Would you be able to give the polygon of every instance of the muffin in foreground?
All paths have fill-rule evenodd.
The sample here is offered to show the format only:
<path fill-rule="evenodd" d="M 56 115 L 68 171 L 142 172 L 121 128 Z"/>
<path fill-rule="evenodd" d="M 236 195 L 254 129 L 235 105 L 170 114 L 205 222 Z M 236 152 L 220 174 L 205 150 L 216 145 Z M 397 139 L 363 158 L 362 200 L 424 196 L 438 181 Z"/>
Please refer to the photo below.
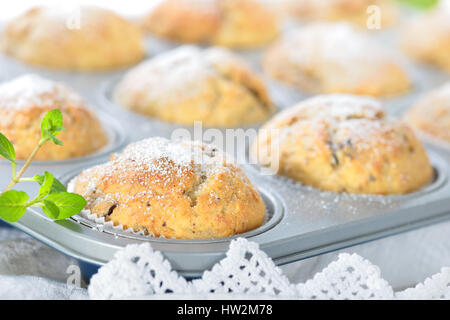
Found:
<path fill-rule="evenodd" d="M 313 23 L 302 28 L 294 30 L 267 50 L 264 56 L 263 65 L 266 72 L 276 79 L 305 91 L 315 93 L 347 93 L 374 96 L 389 96 L 401 94 L 410 89 L 410 79 L 393 54 L 377 43 L 371 40 L 367 34 L 358 31 L 348 23 Z"/>
<path fill-rule="evenodd" d="M 97 118 L 86 106 L 82 98 L 75 92 L 61 83 L 51 81 L 35 75 L 25 75 L 0 84 L 0 130 L 11 142 L 15 149 L 17 159 L 25 159 L 29 156 L 40 139 L 41 133 L 41 121 L 47 112 L 54 109 L 59 109 L 63 115 L 63 124 L 64 130 L 57 137 L 65 144 L 61 146 L 53 144 L 44 144 L 35 156 L 35 160 L 61 160 L 79 157 L 94 153 L 107 144 L 107 138 L 102 126 Z"/>
<path fill-rule="evenodd" d="M 405 26 L 401 38 L 401 44 L 405 52 L 410 56 L 417 60 L 435 65 L 450 73 L 450 1 L 441 1 L 439 6 L 432 10 L 411 19 Z"/>
<path fill-rule="evenodd" d="M 260 1 L 256 0 L 163 0 L 146 16 L 143 22 L 144 29 L 159 36 L 183 42 L 196 43 L 208 42 L 215 45 L 230 47 L 255 47 L 263 45 L 275 38 L 279 31 L 276 15 Z"/>
<path fill-rule="evenodd" d="M 69 9 L 61 7 L 35 7 L 12 21 L 5 28 L 0 39 L 0 47 L 3 52 L 29 64 L 51 68 L 69 70 L 101 70 L 122 67 L 134 64 L 142 59 L 145 54 L 142 35 L 139 28 L 109 10 L 93 7 L 80 7 Z M 71 26 L 69 23 L 72 16 L 78 14 L 79 21 L 74 21 L 75 25 Z"/>
<path fill-rule="evenodd" d="M 280 113 L 262 127 L 257 140 L 252 147 L 252 154 L 264 164 L 269 164 L 273 161 L 278 161 L 278 174 L 290 177 L 307 185 L 329 191 L 362 194 L 402 194 L 414 191 L 429 183 L 433 178 L 433 170 L 423 146 L 408 126 L 400 121 L 386 117 L 384 109 L 378 101 L 367 97 L 334 94 L 317 96 L 306 100 Z M 274 146 L 273 150 L 278 152 L 274 157 L 268 145 Z M 272 134 L 262 135 L 261 130 L 267 130 Z"/>
<path fill-rule="evenodd" d="M 392 0 L 284 0 L 286 8 L 289 14 L 302 19 L 311 20 L 336 21 L 346 21 L 351 22 L 362 27 L 366 27 L 368 19 L 370 15 L 367 10 L 371 6 L 375 6 L 380 9 L 381 28 L 391 27 L 397 19 L 397 9 Z"/>
<path fill-rule="evenodd" d="M 260 123 L 272 114 L 274 109 L 264 84 L 236 55 L 226 49 L 218 48 L 201 49 L 193 46 L 183 46 L 168 52 L 163 53 L 149 60 L 142 63 L 129 71 L 115 88 L 114 99 L 118 104 L 142 114 L 170 122 L 188 125 L 192 125 L 194 121 L 202 121 L 203 125 L 213 127 L 233 127 Z"/>
<path fill-rule="evenodd" d="M 158 237 L 185 239 L 202 239 L 226 237 L 251 230 L 258 227 L 263 223 L 265 215 L 265 205 L 260 195 L 240 168 L 234 165 L 232 160 L 224 153 L 209 145 L 191 141 L 172 141 L 162 138 L 154 137 L 131 144 L 120 154 L 112 156 L 109 162 L 83 171 L 73 182 L 73 191 L 83 196 L 87 201 L 87 208 L 92 213 L 118 225 Z"/>
<path fill-rule="evenodd" d="M 405 117 L 408 123 L 421 132 L 440 140 L 450 143 L 450 81 L 442 86 L 427 93 L 422 97 L 419 100 L 407 113 Z"/>

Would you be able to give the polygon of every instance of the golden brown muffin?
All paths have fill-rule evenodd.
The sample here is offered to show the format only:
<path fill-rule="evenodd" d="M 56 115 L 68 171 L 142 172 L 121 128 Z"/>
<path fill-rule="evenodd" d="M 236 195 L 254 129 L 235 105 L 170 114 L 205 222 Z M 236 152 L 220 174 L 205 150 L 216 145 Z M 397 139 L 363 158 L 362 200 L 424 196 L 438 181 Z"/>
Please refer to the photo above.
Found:
<path fill-rule="evenodd" d="M 270 47 L 265 54 L 263 63 L 265 71 L 276 79 L 309 92 L 318 93 L 348 93 L 375 96 L 389 96 L 402 93 L 409 89 L 410 83 L 408 76 L 394 56 L 383 47 L 374 42 L 365 34 L 354 29 L 349 23 L 315 23 L 289 33 L 285 38 Z"/>
<path fill-rule="evenodd" d="M 87 210 L 118 225 L 159 237 L 186 239 L 201 239 L 225 237 L 248 231 L 258 227 L 263 223 L 265 215 L 265 205 L 260 195 L 240 168 L 234 165 L 232 160 L 224 153 L 211 146 L 191 141 L 172 141 L 162 138 L 154 137 L 129 145 L 122 154 L 112 156 L 109 162 L 83 171 L 71 184 L 71 188 L 87 200 Z"/>
<path fill-rule="evenodd" d="M 415 59 L 435 65 L 450 73 L 450 1 L 442 1 L 440 6 L 428 12 L 413 18 L 406 25 L 402 34 L 401 43 L 403 48 L 406 53 Z"/>
<path fill-rule="evenodd" d="M 270 10 L 257 0 L 165 0 L 156 5 L 143 21 L 143 25 L 145 29 L 159 36 L 184 42 L 192 42 L 196 43 L 207 42 L 217 45 L 229 47 L 254 47 L 263 45 L 276 37 L 279 32 L 276 14 Z"/>
<path fill-rule="evenodd" d="M 422 132 L 433 137 L 450 143 L 450 81 L 444 85 L 424 95 L 406 114 L 406 120 L 414 127 L 418 129 Z"/>
<path fill-rule="evenodd" d="M 407 125 L 399 121 L 386 118 L 384 110 L 377 101 L 367 97 L 347 95 L 321 95 L 304 101 L 280 113 L 261 128 L 258 139 L 252 148 L 253 156 L 259 155 L 260 163 L 273 165 L 273 161 L 278 161 L 278 173 L 292 178 L 305 184 L 329 191 L 362 194 L 401 194 L 415 191 L 433 180 L 433 171 L 424 148 Z M 272 134 L 264 135 L 260 133 L 267 129 Z M 271 148 L 278 153 L 273 156 Z"/>
<path fill-rule="evenodd" d="M 292 15 L 303 19 L 312 20 L 337 21 L 346 21 L 351 22 L 362 27 L 366 27 L 368 20 L 373 11 L 367 11 L 370 6 L 377 6 L 380 10 L 381 28 L 392 26 L 397 19 L 397 9 L 393 3 L 393 1 L 385 0 L 285 0 L 288 13 Z"/>
<path fill-rule="evenodd" d="M 78 7 L 71 10 L 58 7 L 36 7 L 10 22 L 6 27 L 0 39 L 0 46 L 3 52 L 29 64 L 59 69 L 74 70 L 98 70 L 116 68 L 133 64 L 141 60 L 145 55 L 142 35 L 139 28 L 109 10 L 93 7 Z M 79 17 L 79 25 L 77 25 L 77 17 Z"/>
<path fill-rule="evenodd" d="M 87 109 L 81 97 L 63 84 L 44 79 L 34 75 L 25 75 L 0 85 L 0 130 L 11 142 L 15 149 L 17 159 L 26 159 L 34 149 L 41 137 L 41 121 L 47 112 L 54 109 L 60 109 L 62 113 L 64 130 L 57 137 L 65 144 L 61 146 L 50 143 L 44 144 L 36 155 L 35 160 L 59 160 L 80 157 L 97 151 L 107 143 L 107 137 L 97 117 Z"/>
<path fill-rule="evenodd" d="M 129 71 L 118 85 L 114 93 L 114 97 L 118 104 L 148 116 L 179 124 L 192 125 L 194 121 L 202 121 L 204 126 L 225 127 L 231 127 L 259 123 L 271 115 L 274 109 L 266 90 L 264 83 L 235 55 L 226 49 L 216 48 L 202 49 L 191 46 L 183 46 L 169 52 L 163 53 L 152 59 L 142 63 Z"/>

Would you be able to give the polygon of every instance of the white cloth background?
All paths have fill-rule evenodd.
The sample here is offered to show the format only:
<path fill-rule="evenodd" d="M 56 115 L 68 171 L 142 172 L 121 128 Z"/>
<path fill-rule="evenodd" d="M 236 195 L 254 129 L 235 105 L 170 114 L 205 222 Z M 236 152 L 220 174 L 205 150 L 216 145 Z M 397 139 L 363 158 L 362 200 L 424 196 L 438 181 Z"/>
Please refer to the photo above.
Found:
<path fill-rule="evenodd" d="M 78 299 L 87 298 L 87 294 L 85 290 L 68 288 L 66 281 L 68 275 L 65 270 L 72 264 L 77 264 L 75 261 L 44 245 L 21 232 L 14 229 L 6 228 L 0 228 L 0 299 Z"/>
<path fill-rule="evenodd" d="M 412 231 L 341 250 L 291 264 L 283 266 L 282 269 L 291 281 L 295 283 L 306 280 L 311 277 L 314 273 L 321 270 L 328 265 L 331 261 L 335 260 L 338 254 L 344 252 L 351 253 L 355 253 L 367 259 L 380 268 L 382 277 L 385 279 L 397 290 L 411 287 L 438 272 L 443 267 L 450 266 L 450 222 L 446 222 Z"/>
<path fill-rule="evenodd" d="M 337 259 L 338 254 L 342 252 L 356 253 L 379 267 L 383 278 L 397 291 L 414 286 L 418 283 L 439 272 L 441 268 L 450 266 L 450 221 L 360 245 L 282 266 L 282 271 L 292 283 L 304 282 L 326 267 L 331 262 Z M 84 299 L 88 298 L 86 290 L 70 288 L 66 285 L 67 267 L 77 262 L 13 229 L 0 228 L 0 299 Z"/>

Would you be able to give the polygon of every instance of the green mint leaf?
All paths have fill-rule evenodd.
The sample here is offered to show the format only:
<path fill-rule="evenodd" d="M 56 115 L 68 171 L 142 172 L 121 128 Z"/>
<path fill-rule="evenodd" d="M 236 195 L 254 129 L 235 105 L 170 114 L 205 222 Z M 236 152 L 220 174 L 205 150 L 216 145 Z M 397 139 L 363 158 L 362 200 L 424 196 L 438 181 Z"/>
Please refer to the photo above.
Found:
<path fill-rule="evenodd" d="M 41 202 L 45 205 L 42 208 L 43 212 L 49 217 L 53 219 L 58 219 L 60 212 L 59 208 L 56 206 L 54 202 L 45 199 Z"/>
<path fill-rule="evenodd" d="M 54 182 L 54 178 L 52 174 L 47 171 L 45 171 L 44 176 L 44 178 L 39 191 L 38 198 L 42 198 L 41 199 L 47 196 L 51 191 L 52 186 Z"/>
<path fill-rule="evenodd" d="M 53 183 L 51 187 L 50 193 L 61 192 L 66 192 L 66 188 L 60 181 L 55 178 L 53 179 Z M 42 185 L 44 182 L 45 177 L 41 175 L 36 175 L 31 179 L 39 184 Z"/>
<path fill-rule="evenodd" d="M 0 155 L 12 162 L 15 163 L 15 151 L 13 146 L 9 140 L 2 134 L 0 132 Z"/>
<path fill-rule="evenodd" d="M 51 141 L 57 145 L 63 146 L 63 142 L 55 137 L 53 134 L 51 134 L 49 130 L 45 130 L 46 134 L 46 135 Z"/>
<path fill-rule="evenodd" d="M 65 219 L 74 215 L 80 212 L 84 208 L 86 204 L 86 200 L 81 196 L 77 194 L 65 192 L 60 192 L 58 193 L 53 193 L 47 196 L 45 200 L 53 202 L 59 209 L 59 214 L 56 219 Z"/>
<path fill-rule="evenodd" d="M 22 191 L 10 190 L 0 195 L 0 218 L 8 222 L 16 222 L 24 215 L 26 211 L 27 203 L 29 197 L 26 193 Z"/>
<path fill-rule="evenodd" d="M 439 1 L 440 0 L 400 0 L 400 2 L 402 2 L 420 9 L 428 9 L 435 6 Z"/>
<path fill-rule="evenodd" d="M 47 140 L 52 140 L 55 144 L 62 145 L 62 142 L 55 137 L 63 130 L 63 121 L 61 112 L 57 108 L 48 112 L 43 119 L 41 123 L 41 138 Z"/>

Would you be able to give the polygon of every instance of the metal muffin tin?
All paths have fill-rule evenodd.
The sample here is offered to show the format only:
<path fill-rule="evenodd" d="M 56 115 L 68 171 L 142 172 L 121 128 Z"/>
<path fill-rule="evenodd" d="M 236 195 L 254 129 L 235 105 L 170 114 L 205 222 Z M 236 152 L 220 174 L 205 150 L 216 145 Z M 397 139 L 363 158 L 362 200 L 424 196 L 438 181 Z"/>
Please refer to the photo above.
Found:
<path fill-rule="evenodd" d="M 12 225 L 54 248 L 79 260 L 87 277 L 100 266 L 108 262 L 116 251 L 132 243 L 150 242 L 153 248 L 162 252 L 171 263 L 174 270 L 188 277 L 196 277 L 224 257 L 231 240 L 237 237 L 245 237 L 260 244 L 261 248 L 278 264 L 287 263 L 431 224 L 450 219 L 450 151 L 437 145 L 426 143 L 430 158 L 435 169 L 435 180 L 429 185 L 411 194 L 395 196 L 374 196 L 339 194 L 321 191 L 305 186 L 283 177 L 261 175 L 256 165 L 242 165 L 253 183 L 259 190 L 268 208 L 266 222 L 258 229 L 233 237 L 209 240 L 183 240 L 155 238 L 110 230 L 77 216 L 61 221 L 52 221 L 36 209 L 29 209 L 22 219 Z M 50 71 L 27 66 L 8 57 L 0 56 L 0 80 L 4 81 L 24 73 L 37 73 L 49 78 L 65 82 L 80 92 L 99 113 L 106 128 L 119 132 L 120 140 L 113 148 L 88 157 L 59 162 L 34 162 L 27 176 L 47 170 L 57 174 L 65 184 L 84 169 L 107 161 L 108 153 L 121 149 L 125 142 L 125 132 L 130 142 L 151 136 L 169 136 L 173 129 L 183 127 L 144 117 L 114 104 L 111 98 L 111 91 L 125 70 L 87 74 Z M 426 90 L 449 78 L 446 74 L 443 78 L 437 72 L 416 68 L 416 72 L 423 73 L 424 84 L 415 87 L 414 91 L 402 97 L 385 100 L 388 112 L 398 116 L 405 110 L 421 91 Z M 303 96 L 296 93 L 290 94 L 292 89 L 272 81 L 267 82 L 273 98 L 281 108 L 291 105 Z M 6 182 L 10 175 L 9 163 L 0 161 L 0 183 Z M 261 52 L 253 51 L 240 54 L 254 65 Z M 36 192 L 35 184 L 26 191 Z"/>
<path fill-rule="evenodd" d="M 258 175 L 256 168 L 244 167 L 249 177 L 258 188 L 268 208 L 268 220 L 258 229 L 233 237 L 209 240 L 183 240 L 148 237 L 110 230 L 84 219 L 76 217 L 62 221 L 52 221 L 33 208 L 19 222 L 13 225 L 52 247 L 80 260 L 98 266 L 110 260 L 115 252 L 126 245 L 134 243 L 150 242 L 154 249 L 162 251 L 172 264 L 173 268 L 185 276 L 196 277 L 223 258 L 228 248 L 230 240 L 239 236 L 245 237 L 259 243 L 262 249 L 278 264 L 288 263 L 315 255 L 442 221 L 450 218 L 450 193 L 449 168 L 446 160 L 434 152 L 430 152 L 430 157 L 436 173 L 435 179 L 431 184 L 416 192 L 403 196 L 363 196 L 322 192 L 316 189 L 304 186 L 282 177 Z M 84 166 L 71 171 L 62 177 L 62 181 L 66 183 L 84 168 Z"/>

